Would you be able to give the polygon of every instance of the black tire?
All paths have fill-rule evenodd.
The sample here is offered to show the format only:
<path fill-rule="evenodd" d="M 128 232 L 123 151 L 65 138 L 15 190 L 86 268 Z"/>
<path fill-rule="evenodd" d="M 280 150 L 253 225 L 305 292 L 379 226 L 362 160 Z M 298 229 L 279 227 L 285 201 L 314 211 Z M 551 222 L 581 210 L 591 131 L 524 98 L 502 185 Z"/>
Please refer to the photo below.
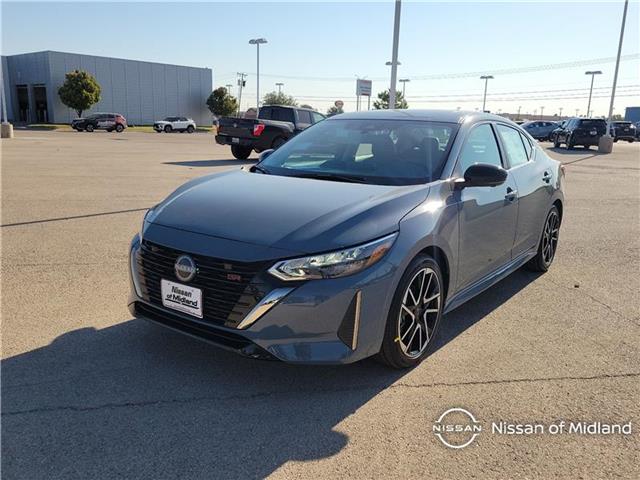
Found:
<path fill-rule="evenodd" d="M 574 146 L 573 140 L 570 135 L 569 135 L 566 140 L 566 146 L 567 150 L 571 150 L 574 149 L 575 144 Z"/>
<path fill-rule="evenodd" d="M 94 131 L 94 126 L 91 124 L 87 124 L 85 128 L 86 131 L 90 133 Z"/>
<path fill-rule="evenodd" d="M 83 132 L 83 128 L 76 128 L 76 131 L 79 132 Z"/>
<path fill-rule="evenodd" d="M 626 141 L 630 142 L 628 143 L 634 143 L 634 139 L 630 139 Z"/>
<path fill-rule="evenodd" d="M 583 149 L 590 150 L 590 145 L 584 145 L 583 147 L 585 148 Z"/>
<path fill-rule="evenodd" d="M 231 151 L 234 157 L 239 160 L 246 160 L 250 156 L 252 149 L 251 147 L 245 147 L 238 145 L 232 145 L 231 147 Z"/>
<path fill-rule="evenodd" d="M 419 255 L 410 263 L 397 287 L 387 319 L 384 336 L 381 349 L 377 356 L 378 360 L 394 368 L 410 368 L 417 365 L 428 356 L 432 349 L 441 320 L 444 303 L 444 296 L 443 279 L 439 265 L 434 259 L 427 255 Z M 419 336 L 425 329 L 428 333 L 427 338 Z M 421 304 L 407 307 L 404 302 Z M 420 323 L 410 320 L 417 317 L 421 319 Z M 418 301 L 414 303 L 415 293 L 418 293 Z M 416 286 L 420 287 L 420 293 L 416 291 Z M 425 298 L 430 302 L 424 303 Z M 421 278 L 423 271 L 425 276 Z M 413 324 L 417 325 L 412 329 Z"/>
<path fill-rule="evenodd" d="M 559 212 L 556 206 L 552 206 L 546 217 L 536 256 L 531 259 L 526 265 L 529 270 L 540 272 L 546 272 L 549 268 L 554 260 L 558 242 L 561 220 Z"/>
<path fill-rule="evenodd" d="M 189 125 L 186 130 L 188 132 L 186 133 L 192 134 L 195 130 L 193 126 L 194 125 Z"/>
<path fill-rule="evenodd" d="M 164 129 L 163 129 L 165 133 L 170 133 L 172 132 L 172 128 L 171 125 L 165 125 Z"/>
<path fill-rule="evenodd" d="M 277 138 L 273 140 L 271 147 L 274 150 L 280 147 L 286 143 L 286 139 L 285 139 L 281 137 L 277 137 Z"/>
<path fill-rule="evenodd" d="M 116 132 L 119 133 L 123 132 L 124 130 L 124 126 L 121 124 L 116 124 L 115 129 Z"/>
<path fill-rule="evenodd" d="M 553 142 L 554 148 L 558 148 L 560 147 L 560 143 L 558 139 L 558 138 L 557 134 L 554 138 Z"/>
<path fill-rule="evenodd" d="M 618 142 L 618 139 L 616 138 L 614 138 L 613 142 L 616 143 Z"/>

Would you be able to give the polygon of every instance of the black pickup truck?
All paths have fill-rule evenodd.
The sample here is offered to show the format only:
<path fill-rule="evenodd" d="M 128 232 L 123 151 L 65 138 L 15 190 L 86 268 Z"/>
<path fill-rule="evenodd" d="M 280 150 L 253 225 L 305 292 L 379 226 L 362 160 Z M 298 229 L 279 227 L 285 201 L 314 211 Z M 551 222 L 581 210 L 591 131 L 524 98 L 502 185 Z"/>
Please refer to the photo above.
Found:
<path fill-rule="evenodd" d="M 247 159 L 252 151 L 261 152 L 268 149 L 276 149 L 301 131 L 325 118 L 325 116 L 315 111 L 297 107 L 269 105 L 260 108 L 258 118 L 245 118 L 223 117 L 219 120 L 219 125 L 215 139 L 218 144 L 225 145 L 230 145 L 233 156 L 238 159 Z"/>

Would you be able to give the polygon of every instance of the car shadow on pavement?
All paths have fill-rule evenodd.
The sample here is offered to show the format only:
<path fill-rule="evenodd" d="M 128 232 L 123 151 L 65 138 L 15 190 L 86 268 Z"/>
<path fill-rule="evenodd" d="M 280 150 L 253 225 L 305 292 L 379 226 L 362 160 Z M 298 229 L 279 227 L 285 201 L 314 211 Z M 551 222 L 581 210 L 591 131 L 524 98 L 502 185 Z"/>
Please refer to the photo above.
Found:
<path fill-rule="evenodd" d="M 239 165 L 237 166 L 249 165 L 257 163 L 257 159 L 238 160 L 236 159 L 210 159 L 208 160 L 195 160 L 185 161 L 167 162 L 163 162 L 164 164 L 169 165 L 173 165 L 193 167 L 205 167 L 228 166 L 232 166 Z"/>
<path fill-rule="evenodd" d="M 139 320 L 129 320 L 103 329 L 81 328 L 60 336 L 47 346 L 5 359 L 2 363 L 2 469 L 7 478 L 209 478 L 264 478 L 289 461 L 306 461 L 331 457 L 346 447 L 350 438 L 340 430 L 340 423 L 411 371 L 395 371 L 370 360 L 343 366 L 296 366 L 275 362 L 250 360 Z M 439 350 L 533 281 L 538 275 L 521 270 L 445 317 L 434 347 Z"/>
<path fill-rule="evenodd" d="M 406 373 L 389 369 L 370 360 L 339 367 L 310 367 L 247 359 L 139 320 L 129 320 L 104 329 L 84 328 L 62 335 L 46 346 L 2 361 L 2 469 L 6 478 L 155 478 L 264 478 L 288 461 L 303 461 L 332 457 L 348 444 L 348 437 L 337 428 L 340 423 Z"/>
<path fill-rule="evenodd" d="M 466 330 L 484 318 L 497 308 L 537 279 L 542 274 L 521 268 L 482 293 L 441 318 L 442 323 L 431 347 L 432 352 L 439 350 Z"/>

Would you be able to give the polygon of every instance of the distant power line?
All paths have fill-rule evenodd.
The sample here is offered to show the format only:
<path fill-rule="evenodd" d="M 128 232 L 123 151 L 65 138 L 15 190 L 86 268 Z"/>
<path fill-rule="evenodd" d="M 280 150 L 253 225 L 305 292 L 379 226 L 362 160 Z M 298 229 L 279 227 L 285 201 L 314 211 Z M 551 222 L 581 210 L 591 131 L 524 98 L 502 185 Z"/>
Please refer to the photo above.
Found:
<path fill-rule="evenodd" d="M 476 77 L 484 74 L 501 75 L 508 75 L 533 72 L 554 70 L 567 69 L 592 65 L 598 65 L 615 62 L 616 57 L 603 57 L 594 59 L 578 60 L 567 62 L 523 67 L 505 68 L 496 68 L 488 70 L 452 73 L 442 73 L 423 75 L 405 74 L 413 80 L 432 80 Z M 261 73 L 261 76 L 268 77 L 293 80 L 322 81 L 347 82 L 354 82 L 355 76 L 341 77 L 308 76 L 273 74 Z M 635 53 L 621 56 L 621 61 L 627 61 L 640 59 L 640 53 Z M 389 77 L 370 77 L 369 80 L 380 81 L 387 81 Z M 228 75 L 228 73 L 219 74 L 220 79 Z M 252 76 L 256 73 L 250 73 Z"/>

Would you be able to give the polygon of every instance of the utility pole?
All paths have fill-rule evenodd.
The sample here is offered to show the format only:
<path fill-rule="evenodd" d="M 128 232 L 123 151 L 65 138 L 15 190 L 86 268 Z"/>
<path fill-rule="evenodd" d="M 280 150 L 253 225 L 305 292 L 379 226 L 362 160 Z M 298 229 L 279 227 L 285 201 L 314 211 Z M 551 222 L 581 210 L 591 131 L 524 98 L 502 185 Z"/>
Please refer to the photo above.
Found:
<path fill-rule="evenodd" d="M 285 84 L 281 82 L 277 82 L 276 85 L 278 88 L 278 92 L 279 96 L 281 94 L 281 90 L 284 85 Z"/>
<path fill-rule="evenodd" d="M 243 88 L 246 84 L 246 83 L 245 79 L 247 75 L 246 73 L 239 72 L 237 73 L 238 79 L 237 78 L 238 90 L 238 112 L 237 116 L 240 116 L 241 106 L 242 92 Z"/>
<path fill-rule="evenodd" d="M 487 91 L 488 80 L 495 78 L 491 75 L 484 75 L 480 77 L 480 79 L 485 80 L 484 92 L 483 101 L 482 111 L 485 112 L 486 101 Z"/>
<path fill-rule="evenodd" d="M 595 75 L 603 74 L 602 73 L 602 71 L 597 70 L 599 71 L 589 71 L 585 72 L 585 75 L 591 75 L 591 77 L 590 90 L 588 99 L 587 116 L 589 116 L 590 109 L 592 96 L 592 92 L 594 83 L 594 79 Z"/>
<path fill-rule="evenodd" d="M 576 118 L 577 117 L 579 117 L 579 111 L 578 107 L 575 111 Z"/>
<path fill-rule="evenodd" d="M 559 110 L 559 118 L 561 121 L 562 117 L 562 113 L 563 107 L 560 107 Z"/>
<path fill-rule="evenodd" d="M 622 47 L 628 6 L 628 0 L 625 0 L 622 19 L 616 63 L 610 103 L 607 119 L 607 127 L 606 134 L 601 137 L 599 144 L 599 152 L 606 153 L 610 153 L 613 148 L 613 139 L 610 134 L 611 129 L 611 125 L 614 107 L 615 93 L 617 85 L 617 81 Z"/>
<path fill-rule="evenodd" d="M 260 96 L 259 80 L 260 70 L 260 55 L 259 53 L 261 44 L 266 44 L 267 40 L 263 38 L 257 38 L 249 40 L 249 44 L 256 45 L 257 48 L 256 53 L 257 51 L 256 83 L 256 117 L 257 119 L 259 114 Z"/>
<path fill-rule="evenodd" d="M 540 120 L 544 119 L 543 118 L 543 116 L 544 106 L 541 106 L 540 109 Z"/>
<path fill-rule="evenodd" d="M 396 84 L 398 60 L 399 35 L 401 8 L 401 0 L 396 0 L 395 3 L 394 26 L 392 51 L 391 70 L 391 74 L 389 94 L 389 109 L 395 109 L 396 101 Z"/>
<path fill-rule="evenodd" d="M 520 120 L 520 118 L 521 106 L 518 106 L 517 119 Z"/>

